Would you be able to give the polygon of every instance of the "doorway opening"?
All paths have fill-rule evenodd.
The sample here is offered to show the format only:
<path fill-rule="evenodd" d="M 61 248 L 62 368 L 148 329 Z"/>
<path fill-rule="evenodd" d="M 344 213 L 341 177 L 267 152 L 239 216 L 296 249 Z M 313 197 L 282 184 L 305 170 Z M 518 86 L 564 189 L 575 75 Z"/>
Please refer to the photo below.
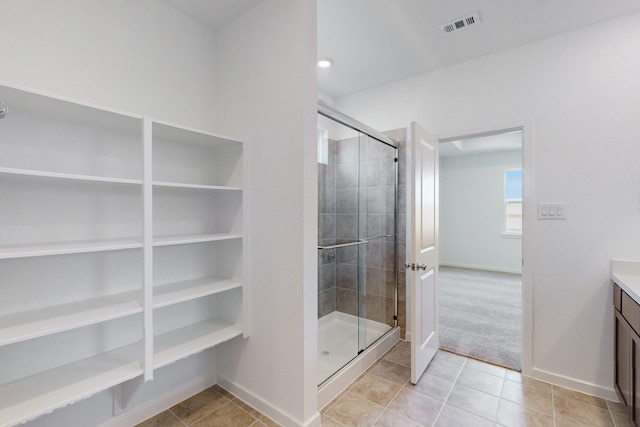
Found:
<path fill-rule="evenodd" d="M 519 371 L 522 367 L 523 297 L 522 261 L 523 257 L 523 130 L 519 129 L 499 131 L 470 137 L 440 140 L 440 260 L 438 301 L 440 348 Z"/>

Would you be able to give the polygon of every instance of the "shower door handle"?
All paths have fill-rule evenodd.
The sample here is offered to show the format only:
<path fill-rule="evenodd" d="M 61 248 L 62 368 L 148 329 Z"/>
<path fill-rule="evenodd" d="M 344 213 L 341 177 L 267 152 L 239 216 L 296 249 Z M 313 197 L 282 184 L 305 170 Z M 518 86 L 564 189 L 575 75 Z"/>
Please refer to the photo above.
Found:
<path fill-rule="evenodd" d="M 427 270 L 427 266 L 426 264 L 406 263 L 405 264 L 405 268 L 410 269 L 413 271 L 419 270 L 423 270 L 425 271 Z"/>

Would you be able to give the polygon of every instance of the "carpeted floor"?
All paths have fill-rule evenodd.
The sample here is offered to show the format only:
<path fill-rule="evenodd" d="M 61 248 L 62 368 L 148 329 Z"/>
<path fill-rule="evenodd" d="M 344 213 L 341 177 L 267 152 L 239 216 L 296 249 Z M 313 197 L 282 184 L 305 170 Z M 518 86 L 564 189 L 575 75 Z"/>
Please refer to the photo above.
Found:
<path fill-rule="evenodd" d="M 522 279 L 520 274 L 505 273 L 441 266 L 438 283 L 439 289 L 438 297 L 440 337 L 440 347 L 449 351 L 516 370 L 520 370 L 521 351 L 522 303 Z"/>

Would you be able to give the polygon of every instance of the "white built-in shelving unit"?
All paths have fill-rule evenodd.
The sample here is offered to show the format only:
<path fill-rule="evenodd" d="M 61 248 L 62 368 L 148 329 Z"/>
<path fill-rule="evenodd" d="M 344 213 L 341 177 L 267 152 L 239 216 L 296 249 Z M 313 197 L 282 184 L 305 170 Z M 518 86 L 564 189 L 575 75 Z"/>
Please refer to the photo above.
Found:
<path fill-rule="evenodd" d="M 243 183 L 243 143 L 230 138 L 1 84 L 0 99 L 10 110 L 0 124 L 0 361 L 0 426 L 17 425 L 135 378 L 153 379 L 154 370 L 246 333 L 243 306 L 248 293 L 243 278 Z"/>

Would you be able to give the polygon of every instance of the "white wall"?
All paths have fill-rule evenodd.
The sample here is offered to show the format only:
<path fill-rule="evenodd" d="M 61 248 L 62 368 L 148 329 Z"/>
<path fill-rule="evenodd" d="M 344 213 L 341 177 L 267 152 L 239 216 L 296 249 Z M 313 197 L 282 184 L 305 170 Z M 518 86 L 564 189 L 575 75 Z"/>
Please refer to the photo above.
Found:
<path fill-rule="evenodd" d="M 613 315 L 610 278 L 610 258 L 640 259 L 640 143 L 640 54 L 640 15 L 636 14 L 397 82 L 338 100 L 339 110 L 379 129 L 395 129 L 415 119 L 433 133 L 453 135 L 494 126 L 528 117 L 534 117 L 535 202 L 567 202 L 568 221 L 536 221 L 532 237 L 534 252 L 524 265 L 533 268 L 533 326 L 532 375 L 613 398 Z"/>
<path fill-rule="evenodd" d="M 133 113 L 149 115 L 159 119 L 203 129 L 215 130 L 214 102 L 215 34 L 211 31 L 157 0 L 28 0 L 3 0 L 0 7 L 0 59 L 0 81 L 31 88 Z"/>
<path fill-rule="evenodd" d="M 521 272 L 522 247 L 520 238 L 504 237 L 504 172 L 508 169 L 516 169 L 521 167 L 521 150 L 506 151 L 440 158 L 440 264 L 454 266 L 517 273 Z"/>
<path fill-rule="evenodd" d="M 221 132 L 239 135 L 247 144 L 249 152 L 248 196 L 249 200 L 248 262 L 251 293 L 251 338 L 217 350 L 219 374 L 223 385 L 230 384 L 234 392 L 285 426 L 317 422 L 317 319 L 316 252 L 317 240 L 316 91 L 315 72 L 316 50 L 316 0 L 265 0 L 218 33 L 218 101 Z"/>

